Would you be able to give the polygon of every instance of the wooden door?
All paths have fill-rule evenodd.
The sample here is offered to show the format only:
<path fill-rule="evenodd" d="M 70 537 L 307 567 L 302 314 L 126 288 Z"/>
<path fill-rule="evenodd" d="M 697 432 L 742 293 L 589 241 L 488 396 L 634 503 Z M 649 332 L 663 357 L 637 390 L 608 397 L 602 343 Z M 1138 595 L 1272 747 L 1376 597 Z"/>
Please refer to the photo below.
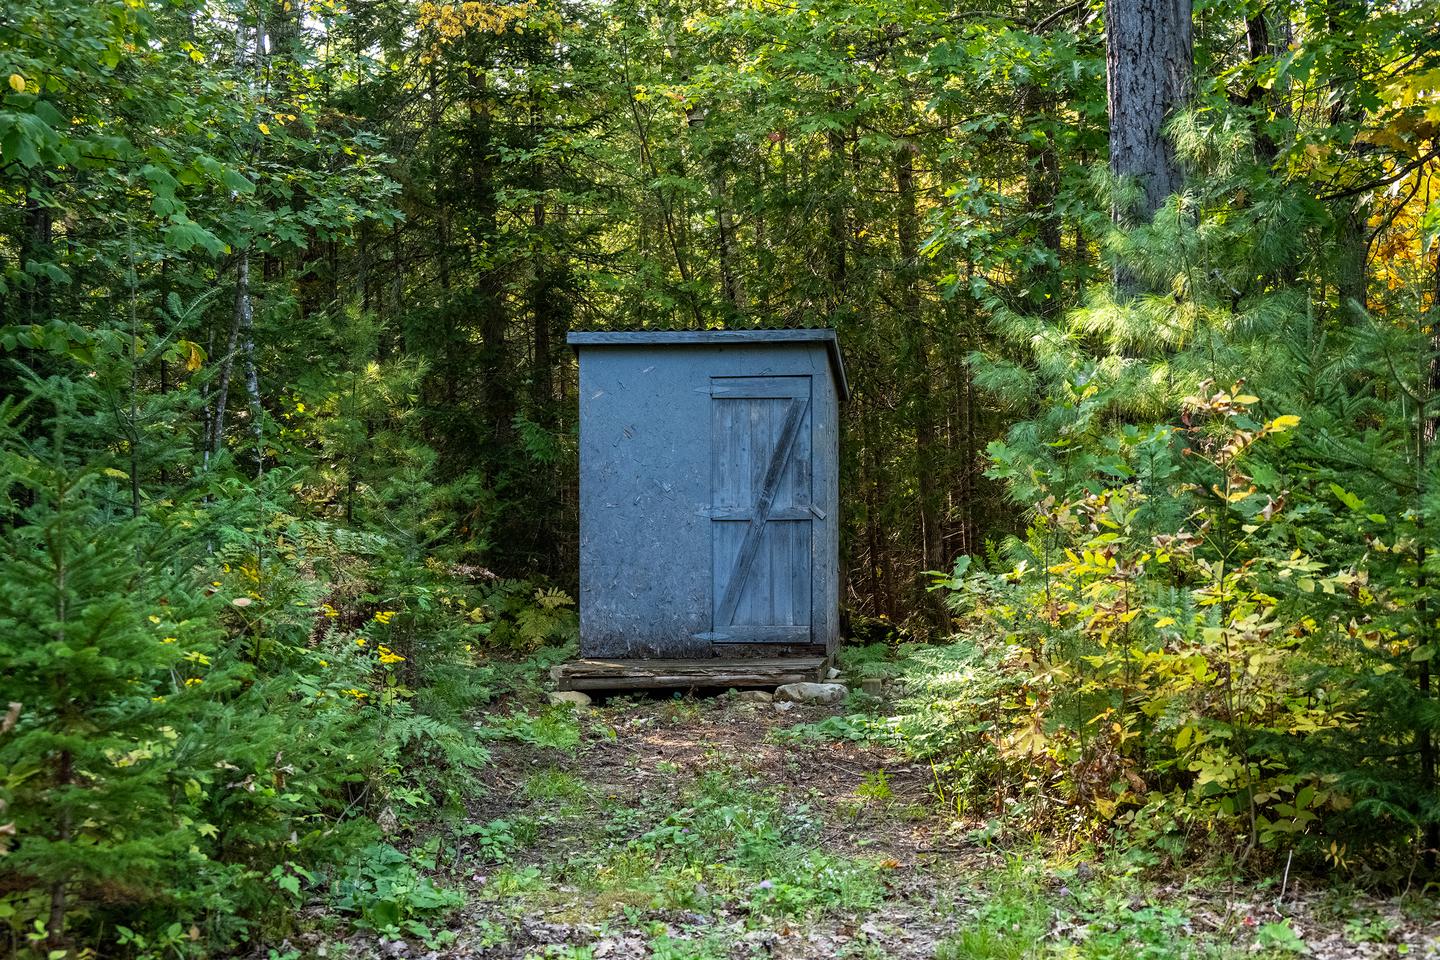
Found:
<path fill-rule="evenodd" d="M 819 513 L 813 505 L 811 377 L 807 376 L 712 377 L 711 501 L 713 618 L 710 639 L 718 643 L 811 643 L 812 634 L 813 523 Z"/>

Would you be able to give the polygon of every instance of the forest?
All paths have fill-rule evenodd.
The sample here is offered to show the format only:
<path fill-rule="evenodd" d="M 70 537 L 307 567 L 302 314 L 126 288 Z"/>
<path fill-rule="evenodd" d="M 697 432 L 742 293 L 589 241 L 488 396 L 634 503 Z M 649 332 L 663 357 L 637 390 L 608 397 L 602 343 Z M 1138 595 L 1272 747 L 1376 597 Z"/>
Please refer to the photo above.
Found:
<path fill-rule="evenodd" d="M 1440 2 L 1394 0 L 0 0 L 0 943 L 16 958 L 927 958 L 1433 957 L 1440 944 L 1440 675 Z M 569 332 L 833 328 L 851 378 L 840 430 L 841 705 L 823 706 L 715 690 L 555 703 L 548 668 L 577 655 L 579 388 Z"/>

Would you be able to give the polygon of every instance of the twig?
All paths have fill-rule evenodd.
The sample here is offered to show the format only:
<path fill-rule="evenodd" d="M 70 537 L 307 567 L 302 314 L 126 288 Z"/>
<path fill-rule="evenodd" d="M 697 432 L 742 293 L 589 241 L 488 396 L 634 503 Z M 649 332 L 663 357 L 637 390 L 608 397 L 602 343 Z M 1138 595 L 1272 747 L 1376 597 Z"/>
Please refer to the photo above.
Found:
<path fill-rule="evenodd" d="M 1288 885 L 1288 879 L 1293 859 L 1293 846 L 1287 854 L 1287 860 L 1282 879 L 1282 886 L 1277 899 L 1276 903 L 1277 911 L 1279 906 L 1283 902 Z"/>

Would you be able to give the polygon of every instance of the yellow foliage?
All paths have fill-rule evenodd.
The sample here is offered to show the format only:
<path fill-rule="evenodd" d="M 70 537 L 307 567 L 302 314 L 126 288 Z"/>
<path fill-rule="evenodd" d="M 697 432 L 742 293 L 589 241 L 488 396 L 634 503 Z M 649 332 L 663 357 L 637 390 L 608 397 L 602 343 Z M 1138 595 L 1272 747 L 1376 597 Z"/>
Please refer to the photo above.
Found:
<path fill-rule="evenodd" d="M 1431 244 L 1435 242 L 1427 229 L 1426 214 L 1440 195 L 1440 164 L 1433 160 L 1398 180 L 1383 197 L 1376 197 L 1369 224 L 1375 232 L 1371 261 L 1374 280 L 1379 288 L 1371 311 L 1382 315 L 1391 313 L 1400 301 L 1407 305 L 1397 313 L 1402 317 L 1425 312 L 1430 308 L 1433 295 L 1431 259 Z"/>
<path fill-rule="evenodd" d="M 466 0 L 458 3 L 425 1 L 420 4 L 418 12 L 418 26 L 424 31 L 432 32 L 436 41 L 422 58 L 422 62 L 431 62 L 444 46 L 462 39 L 472 33 L 500 35 L 517 26 L 534 12 L 535 4 L 529 0 L 513 4 L 490 3 L 479 0 Z"/>

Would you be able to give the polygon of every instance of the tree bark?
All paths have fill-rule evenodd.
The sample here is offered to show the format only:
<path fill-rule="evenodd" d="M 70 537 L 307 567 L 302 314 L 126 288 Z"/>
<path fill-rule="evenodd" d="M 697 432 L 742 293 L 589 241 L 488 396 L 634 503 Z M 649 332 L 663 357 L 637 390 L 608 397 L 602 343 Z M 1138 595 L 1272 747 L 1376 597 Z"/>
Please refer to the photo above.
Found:
<path fill-rule="evenodd" d="M 1141 197 L 1132 204 L 1117 203 L 1113 212 L 1117 223 L 1147 222 L 1169 196 L 1179 191 L 1183 182 L 1172 144 L 1164 134 L 1163 125 L 1188 97 L 1192 65 L 1192 0 L 1106 0 L 1105 11 L 1108 110 L 1110 126 L 1110 171 L 1115 177 L 1137 181 Z"/>
<path fill-rule="evenodd" d="M 895 177 L 898 199 L 897 222 L 897 243 L 901 262 L 897 273 L 901 285 L 900 294 L 907 376 L 910 386 L 909 407 L 916 440 L 915 465 L 918 496 L 918 518 L 924 570 L 936 570 L 943 564 L 943 536 L 939 515 L 940 487 L 936 460 L 937 446 L 932 407 L 932 392 L 927 340 L 919 290 L 918 247 L 918 221 L 914 164 L 915 148 L 910 142 L 902 142 L 896 158 Z M 925 609 L 937 627 L 942 623 L 944 611 L 937 594 L 925 593 Z"/>
<path fill-rule="evenodd" d="M 497 248 L 499 239 L 499 199 L 496 192 L 496 165 L 499 161 L 490 101 L 492 97 L 486 71 L 477 70 L 471 75 L 468 126 L 471 188 L 476 216 L 475 237 L 481 248 L 481 262 L 474 288 L 481 341 L 480 362 L 482 414 L 490 439 L 502 444 L 509 435 L 515 410 L 510 379 L 512 372 L 506 335 L 508 324 Z"/>
<path fill-rule="evenodd" d="M 1363 195 L 1344 199 L 1335 214 L 1337 249 L 1335 268 L 1339 310 L 1343 316 L 1352 303 L 1362 311 L 1368 309 L 1368 260 L 1370 240 L 1369 227 L 1370 205 Z M 1353 126 L 1356 133 L 1363 116 L 1363 108 L 1355 101 L 1349 76 L 1335 77 L 1331 89 L 1333 106 L 1329 117 L 1332 127 Z M 1336 36 L 1342 36 L 1352 29 L 1354 23 L 1366 16 L 1362 0 L 1327 0 L 1324 7 L 1326 27 Z M 1347 74 L 1359 69 L 1354 53 L 1345 53 L 1344 58 Z"/>
<path fill-rule="evenodd" d="M 827 167 L 830 184 L 826 205 L 827 225 L 827 280 L 830 288 L 827 292 L 832 315 L 842 309 L 847 299 L 848 273 L 848 211 L 844 187 L 845 137 L 839 130 L 831 130 L 826 134 L 829 153 Z"/>
<path fill-rule="evenodd" d="M 256 363 L 253 327 L 253 303 L 250 286 L 250 258 L 248 250 L 242 250 L 240 257 L 237 278 L 237 316 L 239 324 L 238 330 L 244 362 L 244 373 L 247 396 L 249 400 L 250 427 L 256 442 L 255 456 L 257 477 L 264 471 L 263 411 Z"/>
<path fill-rule="evenodd" d="M 721 280 L 722 293 L 732 312 L 738 315 L 746 311 L 746 303 L 737 263 L 734 217 L 731 211 L 728 186 L 722 158 L 713 153 L 707 158 L 708 174 L 708 186 L 716 216 L 718 257 Z"/>
<path fill-rule="evenodd" d="M 248 282 L 248 251 L 242 251 L 237 262 L 236 292 L 231 326 L 214 393 L 215 401 L 213 414 L 208 417 L 209 429 L 204 457 L 204 465 L 208 468 L 211 456 L 217 456 L 223 447 L 229 388 L 241 328 L 244 323 L 244 311 L 249 308 Z M 240 275 L 243 269 L 244 275 L 243 282 Z"/>
<path fill-rule="evenodd" d="M 1430 457 L 1440 428 L 1440 244 L 1435 251 L 1429 324 L 1432 332 L 1429 341 L 1429 355 L 1422 364 L 1423 397 L 1426 402 L 1419 410 L 1417 473 L 1419 479 L 1417 500 L 1423 504 L 1428 490 Z M 1417 611 L 1419 640 L 1423 646 L 1432 646 L 1437 642 L 1436 614 L 1431 602 L 1427 563 L 1429 558 L 1428 538 L 1424 534 L 1424 515 L 1422 507 L 1417 562 Z M 1421 781 L 1425 791 L 1433 797 L 1437 788 L 1435 738 L 1423 719 L 1415 733 L 1419 753 Z M 1424 859 L 1428 872 L 1434 873 L 1440 848 L 1440 824 L 1432 820 L 1423 825 Z M 1433 696 L 1431 662 L 1427 659 L 1416 662 L 1418 695 L 1427 702 Z"/>
<path fill-rule="evenodd" d="M 1047 135 L 1042 141 L 1035 137 L 1026 142 L 1027 182 L 1027 210 L 1035 225 L 1035 243 L 1049 253 L 1053 262 L 1031 269 L 1026 279 L 1027 299 L 1030 310 L 1041 316 L 1052 319 L 1058 315 L 1060 303 L 1059 265 L 1061 257 L 1061 219 L 1056 208 L 1060 185 L 1060 163 L 1053 138 Z M 1041 89 L 1036 84 L 1027 84 L 1022 91 L 1026 120 L 1033 123 L 1051 114 L 1051 106 L 1044 98 Z"/>
<path fill-rule="evenodd" d="M 41 196 L 41 188 L 35 179 L 25 187 L 23 214 L 22 247 L 20 254 L 20 266 L 23 273 L 31 263 L 49 260 L 53 255 L 53 219 Z M 49 292 L 51 281 L 38 274 L 30 274 L 30 285 L 21 287 L 21 313 L 29 323 L 43 323 L 50 318 Z"/>
<path fill-rule="evenodd" d="M 1245 94 L 1245 103 L 1256 110 L 1255 125 L 1255 151 L 1257 160 L 1267 166 L 1272 165 L 1277 155 L 1277 145 L 1265 128 L 1266 115 L 1272 108 L 1279 112 L 1287 110 L 1284 99 L 1275 96 L 1274 92 L 1258 83 L 1258 74 Z M 1278 47 L 1273 38 L 1273 33 L 1267 19 L 1267 3 L 1262 3 L 1246 18 L 1246 34 L 1247 56 L 1252 68 L 1256 68 L 1266 59 L 1282 53 L 1284 47 Z"/>

